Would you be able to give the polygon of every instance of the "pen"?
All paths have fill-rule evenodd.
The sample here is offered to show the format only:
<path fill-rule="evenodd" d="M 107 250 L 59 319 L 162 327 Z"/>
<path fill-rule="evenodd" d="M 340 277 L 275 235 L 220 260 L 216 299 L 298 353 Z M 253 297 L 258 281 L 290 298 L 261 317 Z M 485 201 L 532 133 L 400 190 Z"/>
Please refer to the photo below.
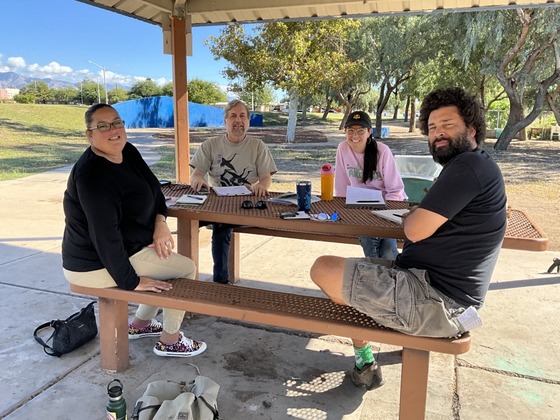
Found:
<path fill-rule="evenodd" d="M 379 203 L 379 201 L 377 200 L 357 200 L 356 203 Z"/>
<path fill-rule="evenodd" d="M 400 214 L 395 214 L 395 213 L 392 215 L 400 218 L 404 218 L 404 215 Z"/>
<path fill-rule="evenodd" d="M 200 197 L 192 195 L 188 195 L 189 198 L 200 200 L 203 200 L 203 197 Z"/>

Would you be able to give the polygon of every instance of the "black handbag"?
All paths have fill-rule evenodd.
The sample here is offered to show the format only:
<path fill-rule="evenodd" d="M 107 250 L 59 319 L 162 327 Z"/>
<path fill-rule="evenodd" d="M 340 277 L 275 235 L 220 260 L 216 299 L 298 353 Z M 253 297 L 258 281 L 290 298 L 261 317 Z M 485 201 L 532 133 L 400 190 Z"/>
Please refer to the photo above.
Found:
<path fill-rule="evenodd" d="M 43 324 L 36 328 L 34 332 L 34 337 L 38 343 L 42 345 L 46 354 L 57 357 L 70 352 L 80 347 L 95 338 L 98 332 L 96 320 L 93 306 L 95 302 L 92 302 L 85 307 L 65 320 L 54 320 Z M 37 334 L 42 330 L 47 328 L 53 328 L 54 330 L 50 337 L 45 341 Z M 49 346 L 49 341 L 52 341 Z"/>

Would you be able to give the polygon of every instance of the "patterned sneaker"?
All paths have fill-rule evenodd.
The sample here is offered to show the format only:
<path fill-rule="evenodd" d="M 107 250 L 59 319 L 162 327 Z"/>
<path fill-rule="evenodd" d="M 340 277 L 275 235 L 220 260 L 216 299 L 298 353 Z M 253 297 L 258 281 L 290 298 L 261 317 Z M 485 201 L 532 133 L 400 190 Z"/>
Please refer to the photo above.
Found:
<path fill-rule="evenodd" d="M 351 375 L 351 379 L 355 386 L 360 387 L 364 387 L 369 390 L 371 390 L 382 386 L 385 382 L 382 376 L 381 367 L 375 362 L 364 365 L 360 370 L 355 365 L 353 371 Z"/>
<path fill-rule="evenodd" d="M 146 337 L 155 336 L 159 336 L 163 330 L 163 324 L 154 319 L 152 319 L 148 325 L 141 328 L 133 327 L 132 324 L 129 324 L 128 329 L 128 338 L 131 340 L 138 339 Z"/>
<path fill-rule="evenodd" d="M 182 357 L 190 357 L 198 355 L 204 352 L 207 347 L 206 343 L 193 340 L 186 337 L 180 331 L 178 342 L 170 345 L 167 345 L 159 341 L 155 344 L 153 351 L 157 356 Z"/>

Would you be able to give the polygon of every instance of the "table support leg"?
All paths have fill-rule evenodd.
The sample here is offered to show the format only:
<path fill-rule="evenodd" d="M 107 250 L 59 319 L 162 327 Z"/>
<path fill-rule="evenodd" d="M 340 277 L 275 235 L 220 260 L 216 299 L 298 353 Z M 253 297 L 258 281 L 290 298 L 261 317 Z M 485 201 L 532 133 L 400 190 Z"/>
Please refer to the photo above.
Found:
<path fill-rule="evenodd" d="M 196 273 L 195 278 L 198 278 L 199 262 L 199 220 L 177 218 L 177 247 L 178 253 L 192 259 L 196 266 Z"/>
<path fill-rule="evenodd" d="M 402 355 L 402 371 L 400 397 L 400 408 L 399 419 L 403 420 L 408 419 L 412 419 L 417 420 L 425 418 L 428 378 L 430 352 L 412 349 L 403 348 Z"/>
<path fill-rule="evenodd" d="M 100 323 L 103 327 L 100 330 L 100 340 L 101 368 L 113 372 L 118 372 L 126 370 L 129 365 L 128 320 L 128 303 L 124 301 L 118 301 L 106 298 L 99 298 L 99 313 Z"/>

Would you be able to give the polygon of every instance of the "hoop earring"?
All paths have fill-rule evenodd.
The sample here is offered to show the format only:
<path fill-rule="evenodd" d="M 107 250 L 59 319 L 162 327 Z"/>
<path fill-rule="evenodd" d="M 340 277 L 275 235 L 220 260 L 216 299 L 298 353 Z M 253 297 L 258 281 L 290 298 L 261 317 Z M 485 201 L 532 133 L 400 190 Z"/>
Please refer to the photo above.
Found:
<path fill-rule="evenodd" d="M 369 136 L 366 142 L 366 144 L 371 144 L 373 140 L 372 139 L 371 135 L 370 138 Z"/>

